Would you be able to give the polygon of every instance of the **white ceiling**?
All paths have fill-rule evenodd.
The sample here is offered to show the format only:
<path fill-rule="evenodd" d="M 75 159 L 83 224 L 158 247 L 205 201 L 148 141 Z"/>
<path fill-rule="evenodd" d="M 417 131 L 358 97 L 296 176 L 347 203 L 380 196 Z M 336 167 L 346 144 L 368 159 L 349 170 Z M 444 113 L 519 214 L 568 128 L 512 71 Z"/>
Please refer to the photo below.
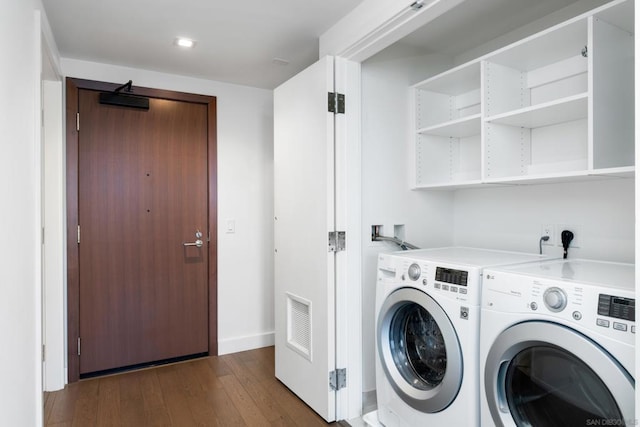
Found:
<path fill-rule="evenodd" d="M 427 53 L 435 52 L 454 56 L 532 22 L 576 2 L 577 0 L 476 0 L 463 3 L 437 19 L 404 38 L 401 43 L 421 49 Z M 609 0 L 588 0 L 589 4 L 593 7 Z"/>
<path fill-rule="evenodd" d="M 134 67 L 270 89 L 274 88 L 318 59 L 318 38 L 322 34 L 364 0 L 323 0 L 319 1 L 285 0 L 259 1 L 205 0 L 42 0 L 60 52 L 63 57 Z M 440 53 L 455 56 L 501 35 L 563 8 L 574 9 L 573 15 L 612 0 L 471 0 L 465 2 L 401 40 L 400 44 L 408 45 L 427 53 Z M 188 51 L 173 45 L 177 35 L 196 39 L 196 47 Z M 285 66 L 275 58 L 290 61 Z"/>
<path fill-rule="evenodd" d="M 359 4 L 363 0 L 333 0 L 311 1 L 289 0 L 246 0 L 242 1 L 224 0 L 42 0 L 59 50 L 62 57 L 86 60 L 153 70 L 269 89 L 274 88 L 318 59 L 318 37 Z M 172 44 L 177 36 L 189 37 L 197 41 L 196 48 L 189 50 L 178 48 Z M 274 61 L 274 57 L 289 61 L 288 66 Z"/>

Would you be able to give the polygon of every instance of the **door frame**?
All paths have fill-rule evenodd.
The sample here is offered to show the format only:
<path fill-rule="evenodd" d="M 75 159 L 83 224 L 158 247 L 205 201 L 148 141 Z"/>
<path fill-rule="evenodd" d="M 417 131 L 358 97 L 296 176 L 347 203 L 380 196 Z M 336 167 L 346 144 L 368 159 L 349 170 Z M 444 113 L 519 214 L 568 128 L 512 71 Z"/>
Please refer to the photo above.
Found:
<path fill-rule="evenodd" d="M 77 352 L 77 340 L 80 328 L 79 307 L 80 298 L 79 267 L 79 250 L 77 241 L 78 213 L 78 143 L 79 139 L 77 129 L 78 97 L 80 89 L 103 91 L 114 91 L 120 84 L 66 77 L 66 176 L 67 250 L 67 333 L 68 383 L 80 380 L 80 361 Z M 208 215 L 210 239 L 209 246 L 209 266 L 208 283 L 209 299 L 208 303 L 209 315 L 208 329 L 209 343 L 209 355 L 218 355 L 217 324 L 217 161 L 217 108 L 216 97 L 134 86 L 132 92 L 137 95 L 155 98 L 203 104 L 207 106 L 207 118 L 208 122 L 207 139 L 208 161 Z"/>

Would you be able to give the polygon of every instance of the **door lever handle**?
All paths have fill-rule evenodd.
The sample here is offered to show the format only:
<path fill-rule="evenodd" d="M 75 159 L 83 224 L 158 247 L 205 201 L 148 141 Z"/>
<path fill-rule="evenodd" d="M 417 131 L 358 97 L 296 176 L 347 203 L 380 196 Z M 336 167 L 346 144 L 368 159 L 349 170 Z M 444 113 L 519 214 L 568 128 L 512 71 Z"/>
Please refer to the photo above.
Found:
<path fill-rule="evenodd" d="M 194 242 L 183 243 L 183 246 L 195 246 L 199 248 L 201 248 L 203 245 L 203 240 L 199 239 L 198 239 Z"/>

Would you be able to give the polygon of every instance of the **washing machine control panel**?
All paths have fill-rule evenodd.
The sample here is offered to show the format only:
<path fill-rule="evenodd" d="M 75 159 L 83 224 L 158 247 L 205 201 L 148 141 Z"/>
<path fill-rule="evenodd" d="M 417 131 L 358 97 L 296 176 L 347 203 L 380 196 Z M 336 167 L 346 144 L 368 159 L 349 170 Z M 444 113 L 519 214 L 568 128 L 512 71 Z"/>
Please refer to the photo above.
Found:
<path fill-rule="evenodd" d="M 402 281 L 412 286 L 418 287 L 427 292 L 433 293 L 462 302 L 468 302 L 479 306 L 479 298 L 478 294 L 475 290 L 480 286 L 476 283 L 480 275 L 472 269 L 465 270 L 451 266 L 416 260 L 399 260 L 402 266 L 397 270 L 398 278 Z"/>
<path fill-rule="evenodd" d="M 446 268 L 438 266 L 436 267 L 435 280 L 441 282 L 447 283 L 453 285 L 462 286 L 466 287 L 468 282 L 468 271 Z"/>

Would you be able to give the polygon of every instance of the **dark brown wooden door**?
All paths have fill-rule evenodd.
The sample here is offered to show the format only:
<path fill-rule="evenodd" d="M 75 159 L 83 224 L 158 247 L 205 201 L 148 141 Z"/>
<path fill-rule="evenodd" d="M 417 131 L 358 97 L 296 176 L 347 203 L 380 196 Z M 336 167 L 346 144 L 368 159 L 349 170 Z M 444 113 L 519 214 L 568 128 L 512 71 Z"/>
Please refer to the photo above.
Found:
<path fill-rule="evenodd" d="M 78 137 L 78 210 L 80 229 L 79 262 L 79 332 L 81 340 L 80 374 L 88 373 L 207 352 L 209 348 L 208 289 L 208 193 L 207 108 L 204 104 L 151 98 L 149 111 L 98 104 L 99 92 L 81 89 L 78 96 L 81 125 Z M 182 245 L 197 240 L 196 232 L 202 232 L 203 247 Z"/>

